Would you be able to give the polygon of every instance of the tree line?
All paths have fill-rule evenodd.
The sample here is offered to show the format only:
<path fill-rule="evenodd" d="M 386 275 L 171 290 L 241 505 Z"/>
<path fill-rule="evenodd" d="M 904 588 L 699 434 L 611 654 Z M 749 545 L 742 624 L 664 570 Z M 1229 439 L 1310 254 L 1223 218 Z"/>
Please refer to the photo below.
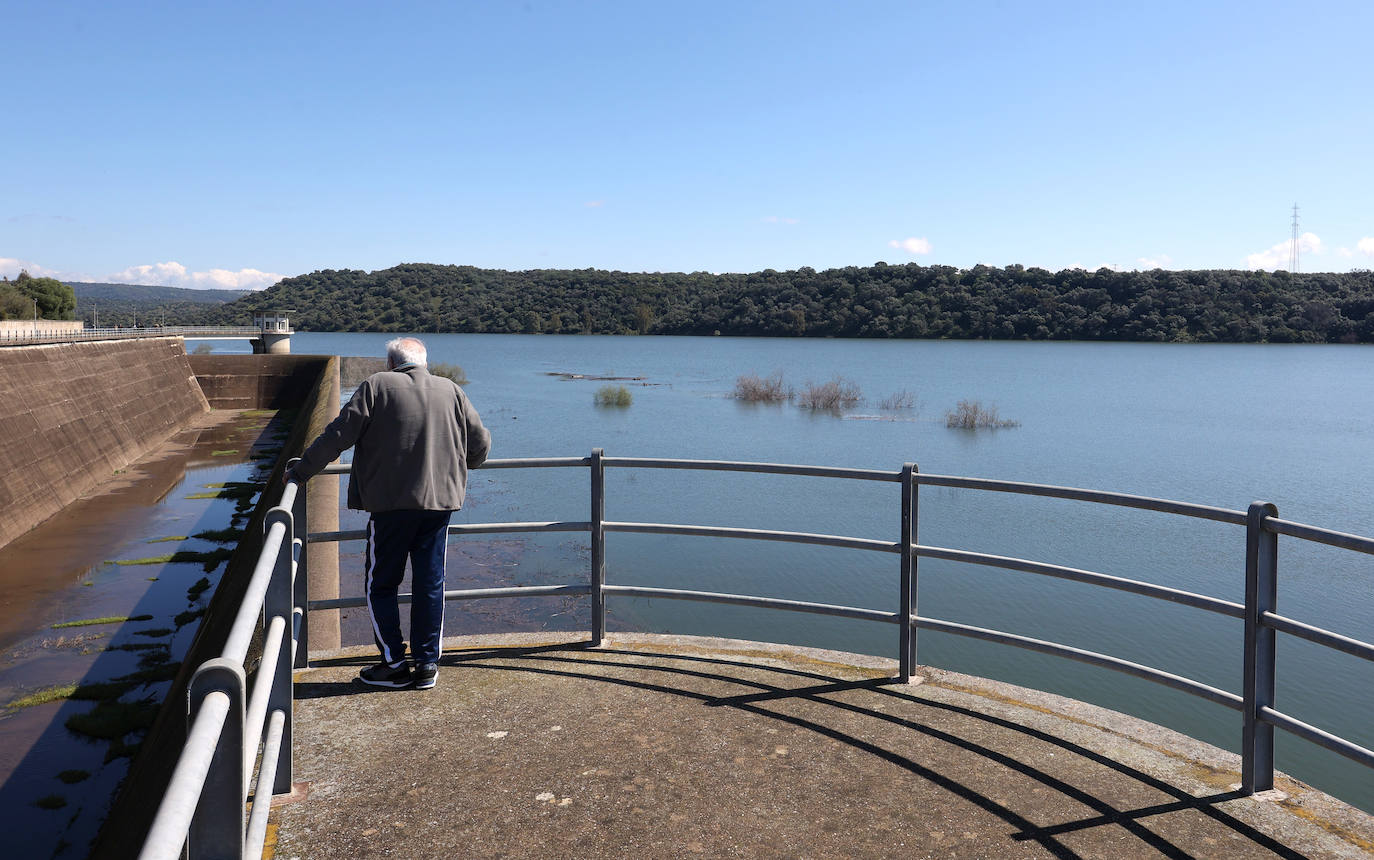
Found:
<path fill-rule="evenodd" d="M 969 268 L 877 263 L 873 266 L 746 273 L 632 273 L 591 269 L 510 271 L 438 264 L 404 264 L 380 271 L 324 270 L 291 278 L 227 304 L 178 311 L 176 322 L 244 324 L 257 311 L 292 309 L 293 326 L 301 330 L 328 331 L 701 335 L 1209 342 L 1374 343 L 1374 272 L 1301 273 L 1230 270 L 1130 271 L 977 266 Z"/>
<path fill-rule="evenodd" d="M 70 286 L 52 278 L 42 277 L 34 278 L 26 270 L 22 270 L 13 282 L 6 275 L 0 282 L 0 320 L 11 319 L 32 319 L 36 316 L 44 320 L 73 320 L 76 303 L 75 293 Z"/>

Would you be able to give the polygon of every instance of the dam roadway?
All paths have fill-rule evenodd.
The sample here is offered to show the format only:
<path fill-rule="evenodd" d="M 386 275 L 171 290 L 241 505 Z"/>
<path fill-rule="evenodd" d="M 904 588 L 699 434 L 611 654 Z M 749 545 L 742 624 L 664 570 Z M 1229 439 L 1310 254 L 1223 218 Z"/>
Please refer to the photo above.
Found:
<path fill-rule="evenodd" d="M 1374 818 L 1282 775 L 1274 791 L 1248 798 L 1239 793 L 1240 757 L 1117 712 L 1006 684 L 920 666 L 913 684 L 892 683 L 895 660 L 734 640 L 616 633 L 593 649 L 570 635 L 514 634 L 447 639 L 438 687 L 428 691 L 376 691 L 353 680 L 376 657 L 372 647 L 313 654 L 312 667 L 295 672 L 295 791 L 276 800 L 266 855 L 282 858 L 425 857 L 1262 857 L 1374 857 Z"/>

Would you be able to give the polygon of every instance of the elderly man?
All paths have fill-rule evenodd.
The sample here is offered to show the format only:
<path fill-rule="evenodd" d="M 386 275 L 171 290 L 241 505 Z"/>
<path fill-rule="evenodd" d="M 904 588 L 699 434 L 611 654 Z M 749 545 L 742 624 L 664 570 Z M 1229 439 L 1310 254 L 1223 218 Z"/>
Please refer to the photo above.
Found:
<path fill-rule="evenodd" d="M 348 492 L 348 508 L 369 511 L 365 565 L 367 603 L 381 662 L 360 671 L 359 680 L 377 687 L 429 689 L 436 685 L 442 637 L 447 530 L 452 512 L 463 505 L 468 471 L 484 462 L 489 452 L 490 435 L 462 389 L 451 380 L 428 373 L 426 349 L 420 339 L 405 337 L 387 343 L 388 370 L 366 378 L 340 413 L 309 446 L 288 476 L 302 481 L 315 475 L 347 448 L 356 446 Z M 412 572 L 411 667 L 407 661 L 396 596 L 409 556 Z"/>

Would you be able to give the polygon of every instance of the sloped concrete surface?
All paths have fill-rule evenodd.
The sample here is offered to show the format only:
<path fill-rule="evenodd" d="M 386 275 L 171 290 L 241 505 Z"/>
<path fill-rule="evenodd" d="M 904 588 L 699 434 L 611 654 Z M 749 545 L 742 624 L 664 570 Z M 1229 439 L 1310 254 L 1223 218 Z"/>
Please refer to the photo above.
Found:
<path fill-rule="evenodd" d="M 876 658 L 738 641 L 650 635 L 613 635 L 597 650 L 546 635 L 519 635 L 451 639 L 434 691 L 380 691 L 352 680 L 374 657 L 370 648 L 323 654 L 297 676 L 295 794 L 275 809 L 268 853 L 280 858 L 425 857 L 942 857 L 1241 857 L 1322 858 L 1374 856 L 1374 818 L 1285 777 L 1278 798 L 1239 797 L 1239 759 L 1229 753 L 1115 712 L 1025 689 L 927 668 L 913 686 L 890 683 L 896 664 Z"/>
<path fill-rule="evenodd" d="M 191 370 L 181 339 L 169 338 L 0 348 L 0 510 L 0 546 L 8 543 L 161 444 L 194 419 L 211 410 Z"/>

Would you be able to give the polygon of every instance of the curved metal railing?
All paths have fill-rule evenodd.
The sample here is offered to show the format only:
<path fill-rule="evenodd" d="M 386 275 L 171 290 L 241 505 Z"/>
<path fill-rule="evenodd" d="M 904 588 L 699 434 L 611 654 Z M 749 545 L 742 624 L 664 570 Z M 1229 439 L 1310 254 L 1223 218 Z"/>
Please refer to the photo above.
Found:
<path fill-rule="evenodd" d="M 592 598 L 591 643 L 600 644 L 605 632 L 605 601 L 608 596 L 702 601 L 767 609 L 796 611 L 897 625 L 898 680 L 909 680 L 916 664 L 916 630 L 931 630 L 1027 649 L 1117 671 L 1184 692 L 1242 712 L 1242 790 L 1250 794 L 1273 788 L 1273 730 L 1277 727 L 1374 769 L 1374 751 L 1274 709 L 1275 639 L 1279 632 L 1374 663 L 1374 645 L 1275 613 L 1278 535 L 1374 556 L 1374 539 L 1281 520 L 1273 506 L 1259 501 L 1242 511 L 1134 495 L 1066 487 L 919 473 L 913 463 L 892 471 L 747 462 L 606 457 L 599 448 L 588 457 L 489 460 L 482 469 L 587 468 L 590 474 L 591 518 L 585 521 L 508 522 L 450 525 L 449 534 L 585 532 L 591 536 L 590 580 L 584 585 L 519 586 L 445 591 L 445 600 L 580 595 Z M 916 508 L 921 485 L 1036 496 L 1134 508 L 1245 527 L 1247 540 L 1245 600 L 1236 602 L 1138 580 L 1042 562 L 916 543 Z M 1241 620 L 1244 625 L 1244 669 L 1238 693 L 1119 657 L 1008 632 L 922 616 L 915 612 L 920 558 L 960 562 L 1074 581 L 1166 601 Z M 605 520 L 605 471 L 610 468 L 745 472 L 895 483 L 901 488 L 901 529 L 895 541 L 826 534 L 681 524 Z M 898 557 L 898 609 L 894 611 L 748 595 L 605 583 L 605 537 L 607 533 L 651 534 L 786 542 L 893 554 Z M 179 851 L 189 829 L 193 844 L 200 833 L 238 833 L 248 853 L 258 857 L 265 825 L 255 804 L 245 831 L 243 816 L 244 783 L 235 782 L 235 791 L 220 790 L 218 808 L 199 798 L 214 731 L 200 724 L 219 725 L 220 713 L 242 705 L 220 704 L 213 690 L 198 710 L 192 686 L 194 728 L 163 806 L 175 810 L 164 823 L 162 810 L 142 857 L 172 857 Z M 300 534 L 305 493 L 291 483 L 270 529 L 262 557 L 292 573 L 295 564 L 285 562 L 293 543 L 275 540 L 278 521 L 298 535 L 295 544 L 365 539 L 363 530 Z M 257 689 L 277 681 L 259 681 L 247 710 L 251 727 L 270 712 L 269 743 L 284 719 L 285 783 L 281 760 L 274 757 L 277 792 L 290 789 L 290 708 L 265 704 Z M 308 601 L 297 591 L 292 629 L 303 635 L 302 612 L 363 606 L 362 596 Z M 250 769 L 263 728 L 250 728 L 238 747 L 235 771 L 241 776 Z M 192 826 L 190 814 L 198 800 L 206 810 L 194 819 L 216 815 L 227 823 Z M 266 592 L 255 581 L 240 617 Z M 237 637 L 225 657 L 242 671 Z M 268 640 L 282 631 L 286 616 L 277 612 Z M 325 472 L 344 475 L 351 467 L 337 464 Z M 289 594 L 294 589 L 289 580 L 276 593 Z M 272 770 L 264 747 L 262 772 Z M 286 509 L 297 510 L 294 527 Z M 222 670 L 207 663 L 206 673 Z"/>

